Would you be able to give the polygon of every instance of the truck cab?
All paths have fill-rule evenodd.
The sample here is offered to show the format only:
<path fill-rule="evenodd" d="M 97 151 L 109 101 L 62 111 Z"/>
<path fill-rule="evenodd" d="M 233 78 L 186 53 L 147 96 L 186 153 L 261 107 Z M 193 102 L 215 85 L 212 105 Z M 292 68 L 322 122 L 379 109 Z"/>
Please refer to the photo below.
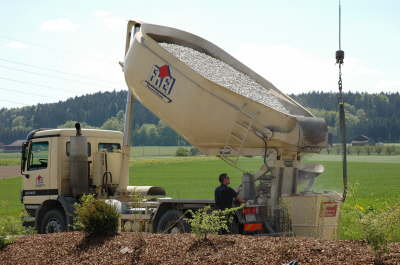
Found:
<path fill-rule="evenodd" d="M 129 178 L 129 163 L 124 163 L 124 155 L 129 157 L 129 148 L 124 150 L 122 132 L 92 129 L 80 129 L 78 123 L 76 129 L 64 129 L 36 130 L 29 133 L 23 145 L 21 164 L 21 172 L 23 176 L 23 185 L 21 193 L 21 200 L 28 214 L 23 220 L 25 225 L 34 226 L 38 233 L 48 233 L 68 231 L 72 229 L 74 214 L 74 205 L 83 194 L 94 194 L 97 198 L 115 206 L 120 214 L 120 231 L 170 233 L 180 233 L 189 231 L 189 227 L 182 217 L 188 209 L 195 210 L 205 206 L 214 204 L 213 200 L 174 199 L 165 197 L 165 191 L 162 187 L 150 186 L 128 186 Z M 138 202 L 132 200 L 139 194 L 142 199 Z"/>
<path fill-rule="evenodd" d="M 73 204 L 76 200 L 72 193 L 70 170 L 70 161 L 71 137 L 76 134 L 76 129 L 51 129 L 49 130 L 36 130 L 29 133 L 26 140 L 23 145 L 21 164 L 21 171 L 23 178 L 23 184 L 21 194 L 21 201 L 24 205 L 29 216 L 25 218 L 24 222 L 34 224 L 39 233 L 46 233 L 58 231 L 66 231 L 72 223 L 73 211 Z M 84 129 L 83 132 L 87 140 L 87 177 L 88 186 L 95 191 L 97 182 L 96 177 L 98 165 L 95 158 L 100 153 L 105 151 L 113 156 L 111 167 L 116 171 L 120 166 L 118 159 L 121 155 L 122 137 L 122 132 L 91 129 Z"/>

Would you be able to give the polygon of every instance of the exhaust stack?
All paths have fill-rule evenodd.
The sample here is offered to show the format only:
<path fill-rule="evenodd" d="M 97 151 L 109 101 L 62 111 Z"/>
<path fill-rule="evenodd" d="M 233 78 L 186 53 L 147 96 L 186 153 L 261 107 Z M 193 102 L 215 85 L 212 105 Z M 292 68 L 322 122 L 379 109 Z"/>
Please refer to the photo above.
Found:
<path fill-rule="evenodd" d="M 70 162 L 70 178 L 73 196 L 78 197 L 88 192 L 89 187 L 88 164 L 88 146 L 87 139 L 84 135 L 83 137 L 81 131 L 80 123 L 75 123 L 76 132 L 76 136 L 70 136 L 70 150 L 69 154 Z"/>

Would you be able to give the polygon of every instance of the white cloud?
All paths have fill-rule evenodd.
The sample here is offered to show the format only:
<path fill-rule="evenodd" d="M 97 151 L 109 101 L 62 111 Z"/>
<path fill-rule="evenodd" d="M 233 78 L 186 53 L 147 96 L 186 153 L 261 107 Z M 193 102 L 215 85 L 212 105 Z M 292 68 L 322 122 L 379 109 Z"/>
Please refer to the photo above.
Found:
<path fill-rule="evenodd" d="M 299 93 L 311 90 L 331 90 L 336 83 L 335 78 L 333 61 L 325 60 L 315 55 L 306 52 L 300 49 L 294 48 L 287 45 L 262 45 L 246 44 L 241 46 L 235 54 L 240 60 L 273 84 L 284 93 Z"/>
<path fill-rule="evenodd" d="M 286 45 L 269 45 L 243 44 L 232 54 L 239 60 L 272 83 L 284 93 L 288 94 L 293 93 L 300 93 L 314 90 L 325 91 L 337 91 L 338 71 L 338 67 L 332 57 L 327 56 L 326 58 L 308 51 Z M 368 64 L 356 58 L 347 58 L 343 67 L 343 82 L 344 86 L 343 91 L 367 91 L 372 93 L 381 91 L 384 87 L 378 84 L 384 75 L 376 68 L 371 68 Z"/>
<path fill-rule="evenodd" d="M 127 20 L 121 17 L 115 16 L 109 11 L 102 10 L 98 10 L 94 12 L 95 17 L 99 20 L 106 29 L 112 31 L 121 31 L 121 29 L 125 29 L 127 21 Z"/>
<path fill-rule="evenodd" d="M 79 27 L 79 25 L 77 24 L 72 23 L 70 20 L 63 18 L 58 18 L 60 19 L 48 20 L 43 22 L 40 27 L 42 31 L 68 31 L 72 32 L 77 30 Z"/>
<path fill-rule="evenodd" d="M 95 16 L 98 17 L 106 17 L 111 15 L 111 12 L 110 11 L 98 10 L 96 11 L 95 12 Z"/>
<path fill-rule="evenodd" d="M 28 45 L 18 41 L 11 41 L 5 45 L 6 47 L 14 49 L 25 49 L 29 47 Z"/>
<path fill-rule="evenodd" d="M 398 92 L 400 89 L 400 80 L 379 80 L 377 84 L 377 87 L 382 90 L 387 91 L 394 92 Z"/>

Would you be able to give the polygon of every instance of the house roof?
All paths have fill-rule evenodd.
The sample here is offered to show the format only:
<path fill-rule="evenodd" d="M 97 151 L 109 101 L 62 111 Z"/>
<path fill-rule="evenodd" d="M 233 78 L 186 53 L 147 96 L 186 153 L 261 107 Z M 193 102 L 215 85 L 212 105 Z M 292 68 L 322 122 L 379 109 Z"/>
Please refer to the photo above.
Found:
<path fill-rule="evenodd" d="M 363 135 L 360 135 L 356 137 L 352 140 L 355 141 L 369 141 L 369 138 L 367 136 Z"/>
<path fill-rule="evenodd" d="M 25 140 L 17 140 L 8 145 L 4 145 L 4 147 L 21 147 L 23 143 Z"/>

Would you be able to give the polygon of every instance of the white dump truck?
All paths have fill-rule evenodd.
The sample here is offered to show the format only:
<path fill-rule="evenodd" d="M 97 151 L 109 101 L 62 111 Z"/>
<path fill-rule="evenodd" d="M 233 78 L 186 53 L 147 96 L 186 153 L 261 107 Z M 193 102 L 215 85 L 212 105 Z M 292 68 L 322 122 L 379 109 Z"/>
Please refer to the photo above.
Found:
<path fill-rule="evenodd" d="M 299 236 L 311 236 L 325 238 L 334 238 L 339 214 L 341 196 L 332 192 L 318 193 L 312 192 L 312 185 L 316 177 L 324 170 L 322 165 L 303 165 L 302 158 L 305 153 L 318 153 L 327 145 L 327 126 L 323 119 L 314 117 L 310 112 L 270 83 L 214 44 L 193 34 L 172 28 L 129 20 L 127 28 L 125 59 L 121 64 L 128 87 L 124 132 L 89 129 L 81 129 L 78 123 L 75 129 L 48 129 L 31 131 L 23 146 L 21 165 L 23 180 L 21 199 L 29 215 L 24 222 L 33 224 L 40 233 L 47 233 L 70 230 L 74 215 L 73 204 L 84 194 L 90 193 L 115 205 L 121 213 L 121 230 L 166 233 L 188 232 L 189 228 L 183 217 L 187 209 L 195 210 L 208 205 L 214 205 L 214 200 L 192 199 L 174 199 L 165 197 L 166 193 L 162 187 L 128 185 L 131 130 L 133 118 L 132 102 L 135 98 L 205 154 L 217 156 L 236 168 L 239 156 L 263 156 L 262 167 L 249 172 L 244 171 L 242 183 L 237 190 L 246 201 L 246 207 L 236 215 L 233 227 L 237 233 L 279 235 L 289 232 Z M 145 197 L 139 203 L 131 198 L 139 193 Z M 192 65 L 193 61 L 200 62 L 202 69 Z M 185 52 L 190 53 L 188 61 Z"/>

